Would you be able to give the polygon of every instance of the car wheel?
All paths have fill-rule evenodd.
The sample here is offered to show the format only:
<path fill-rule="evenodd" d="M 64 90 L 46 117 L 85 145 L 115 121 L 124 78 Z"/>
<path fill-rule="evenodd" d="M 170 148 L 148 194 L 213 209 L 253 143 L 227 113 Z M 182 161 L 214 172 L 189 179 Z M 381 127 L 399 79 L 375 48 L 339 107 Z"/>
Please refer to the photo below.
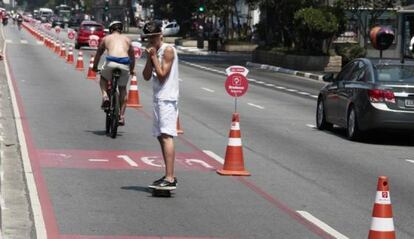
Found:
<path fill-rule="evenodd" d="M 321 130 L 330 130 L 333 128 L 333 124 L 330 123 L 326 121 L 326 117 L 324 103 L 321 97 L 318 101 L 316 115 L 316 124 L 318 129 Z"/>
<path fill-rule="evenodd" d="M 351 106 L 348 113 L 347 122 L 347 137 L 349 140 L 356 141 L 360 139 L 361 137 L 361 131 L 359 128 L 357 119 L 357 115 L 354 107 L 352 106 Z"/>

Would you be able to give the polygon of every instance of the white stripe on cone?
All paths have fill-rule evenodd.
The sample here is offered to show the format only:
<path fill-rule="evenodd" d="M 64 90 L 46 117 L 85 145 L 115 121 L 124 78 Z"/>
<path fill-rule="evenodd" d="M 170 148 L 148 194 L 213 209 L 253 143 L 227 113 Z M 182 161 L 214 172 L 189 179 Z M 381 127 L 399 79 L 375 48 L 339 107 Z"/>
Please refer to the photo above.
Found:
<path fill-rule="evenodd" d="M 394 231 L 394 227 L 393 218 L 380 218 L 374 217 L 372 218 L 371 229 L 372 231 L 387 232 Z"/>
<path fill-rule="evenodd" d="M 238 122 L 233 122 L 231 125 L 231 130 L 240 130 L 240 123 Z"/>
<path fill-rule="evenodd" d="M 387 191 L 377 191 L 376 196 L 375 203 L 377 204 L 381 204 L 386 205 L 391 204 L 391 202 L 390 193 Z"/>
<path fill-rule="evenodd" d="M 233 146 L 235 147 L 242 146 L 242 143 L 241 138 L 229 138 L 228 145 L 229 146 Z"/>
<path fill-rule="evenodd" d="M 130 90 L 137 91 L 138 90 L 138 86 L 136 85 L 130 85 Z"/>

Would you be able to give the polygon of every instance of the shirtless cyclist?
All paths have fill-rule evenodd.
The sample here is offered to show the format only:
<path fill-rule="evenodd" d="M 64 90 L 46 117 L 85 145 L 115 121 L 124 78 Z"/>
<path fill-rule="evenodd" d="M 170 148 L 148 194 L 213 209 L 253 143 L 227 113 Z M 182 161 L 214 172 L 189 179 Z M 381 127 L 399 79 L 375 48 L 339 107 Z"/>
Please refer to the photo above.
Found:
<path fill-rule="evenodd" d="M 130 75 L 135 75 L 134 69 L 135 67 L 135 62 L 134 51 L 129 38 L 121 34 L 123 29 L 123 24 L 119 21 L 114 21 L 110 23 L 109 28 L 110 35 L 103 38 L 97 50 L 93 65 L 93 70 L 98 72 L 98 66 L 101 56 L 106 50 L 108 54 L 102 68 L 101 73 L 100 85 L 102 96 L 102 103 L 101 107 L 104 109 L 108 108 L 110 104 L 109 98 L 107 93 L 108 83 L 112 78 L 112 71 L 115 69 L 121 69 L 121 75 L 118 81 L 119 95 L 120 99 L 119 100 L 121 107 L 121 112 L 119 122 L 121 126 L 125 125 L 125 114 L 127 99 L 127 88 L 126 90 Z"/>

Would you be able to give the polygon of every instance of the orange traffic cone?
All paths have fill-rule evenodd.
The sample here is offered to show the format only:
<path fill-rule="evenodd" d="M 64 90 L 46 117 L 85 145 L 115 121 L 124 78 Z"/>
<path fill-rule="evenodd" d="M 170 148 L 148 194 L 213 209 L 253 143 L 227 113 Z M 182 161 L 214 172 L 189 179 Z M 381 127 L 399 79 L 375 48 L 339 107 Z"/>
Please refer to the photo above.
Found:
<path fill-rule="evenodd" d="M 78 55 L 76 66 L 76 70 L 83 71 L 84 69 L 83 57 L 83 53 L 80 51 L 79 50 Z"/>
<path fill-rule="evenodd" d="M 388 178 L 384 176 L 380 176 L 378 180 L 377 192 L 376 194 L 375 203 L 373 209 L 372 219 L 371 226 L 369 233 L 368 239 L 395 239 L 396 237 L 393 220 L 393 217 L 391 201 L 389 190 Z"/>
<path fill-rule="evenodd" d="M 88 73 L 87 75 L 87 79 L 94 80 L 95 80 L 97 75 L 95 74 L 97 73 L 92 70 L 94 61 L 94 56 L 92 55 L 90 59 Z"/>
<path fill-rule="evenodd" d="M 234 113 L 232 117 L 232 122 L 231 129 L 229 134 L 229 138 L 223 169 L 217 170 L 218 174 L 226 176 L 250 176 L 249 172 L 245 170 L 244 165 L 243 149 L 242 146 L 241 135 L 239 119 L 240 118 L 238 113 Z"/>
<path fill-rule="evenodd" d="M 60 45 L 59 41 L 56 41 L 55 44 L 55 50 L 54 48 L 55 53 L 59 55 L 60 53 Z"/>
<path fill-rule="evenodd" d="M 65 61 L 69 64 L 73 64 L 74 62 L 73 49 L 71 45 L 69 48 L 68 56 L 67 54 L 67 61 Z"/>
<path fill-rule="evenodd" d="M 66 58 L 66 50 L 65 43 L 62 43 L 61 52 L 60 53 L 60 57 L 64 59 Z"/>
<path fill-rule="evenodd" d="M 140 99 L 139 94 L 137 80 L 136 76 L 134 76 L 131 78 L 131 82 L 129 91 L 128 96 L 127 107 L 136 108 L 141 108 L 142 106 L 140 103 Z"/>
<path fill-rule="evenodd" d="M 179 117 L 177 117 L 177 128 L 176 126 L 177 130 L 177 134 L 184 134 L 184 132 L 182 128 L 181 127 Z"/>

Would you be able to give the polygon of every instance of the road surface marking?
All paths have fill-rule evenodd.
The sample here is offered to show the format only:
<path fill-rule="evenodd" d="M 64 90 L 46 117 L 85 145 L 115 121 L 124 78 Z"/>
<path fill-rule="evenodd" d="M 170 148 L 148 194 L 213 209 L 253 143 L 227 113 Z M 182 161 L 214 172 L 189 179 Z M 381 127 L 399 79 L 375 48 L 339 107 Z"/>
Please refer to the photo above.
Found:
<path fill-rule="evenodd" d="M 340 239 L 350 239 L 337 231 L 311 214 L 305 211 L 297 211 L 301 216 L 307 220 L 320 228 L 327 233 L 331 235 L 335 238 Z"/>
<path fill-rule="evenodd" d="M 26 40 L 21 40 L 21 42 L 20 40 L 21 44 L 28 44 L 28 41 Z"/>
<path fill-rule="evenodd" d="M 316 95 L 310 95 L 310 97 L 314 98 L 318 98 L 318 96 Z"/>
<path fill-rule="evenodd" d="M 131 167 L 138 167 L 138 164 L 129 157 L 130 156 L 124 155 L 120 155 L 118 156 L 117 157 L 117 158 L 122 159 L 128 163 Z"/>
<path fill-rule="evenodd" d="M 265 86 L 271 87 L 275 87 L 275 85 L 273 84 L 265 84 Z"/>
<path fill-rule="evenodd" d="M 316 128 L 316 126 L 311 124 L 306 124 L 307 127 L 312 128 Z"/>
<path fill-rule="evenodd" d="M 179 81 L 182 82 L 183 82 L 183 79 L 179 78 Z"/>
<path fill-rule="evenodd" d="M 286 87 L 278 86 L 275 87 L 278 89 L 286 89 Z"/>
<path fill-rule="evenodd" d="M 36 238 L 47 238 L 46 228 L 42 212 L 41 207 L 39 196 L 37 189 L 31 164 L 29 157 L 27 145 L 23 129 L 23 124 L 21 115 L 18 107 L 16 93 L 12 82 L 10 73 L 10 69 L 8 65 L 8 59 L 4 58 L 3 63 L 4 61 L 6 72 L 6 76 L 12 103 L 17 133 L 20 144 L 20 151 L 23 163 L 24 172 L 26 179 L 27 186 L 34 220 L 34 224 L 36 233 Z M 3 48 L 3 53 L 6 53 L 7 47 L 7 41 Z M 3 28 L 1 28 L 1 32 L 4 40 L 5 37 Z"/>
<path fill-rule="evenodd" d="M 414 163 L 414 160 L 411 160 L 407 159 L 406 161 L 410 163 Z"/>
<path fill-rule="evenodd" d="M 250 106 L 258 108 L 263 110 L 265 108 L 262 106 L 251 103 L 248 103 L 249 106 L 250 104 Z"/>
<path fill-rule="evenodd" d="M 287 89 L 287 91 L 292 92 L 298 92 L 298 90 L 294 89 Z"/>
<path fill-rule="evenodd" d="M 298 94 L 305 95 L 310 95 L 310 93 L 306 92 L 301 92 L 303 91 L 299 92 L 298 93 Z"/>
<path fill-rule="evenodd" d="M 186 61 L 181 61 L 184 63 L 191 66 L 205 70 L 213 72 L 218 73 L 225 75 L 227 74 L 223 71 L 218 70 L 207 67 L 200 65 L 196 64 Z"/>
<path fill-rule="evenodd" d="M 12 43 L 14 42 L 10 39 L 6 39 L 6 41 L 5 39 L 6 43 Z"/>
<path fill-rule="evenodd" d="M 104 159 L 88 159 L 88 161 L 93 162 L 107 162 L 110 160 Z"/>
<path fill-rule="evenodd" d="M 248 79 L 248 81 L 255 82 L 257 82 L 257 80 L 253 79 Z"/>
<path fill-rule="evenodd" d="M 39 45 L 43 45 L 43 42 L 39 41 L 35 42 Z"/>
<path fill-rule="evenodd" d="M 203 152 L 207 155 L 221 164 L 224 164 L 224 159 L 220 157 L 220 156 L 209 150 L 203 150 Z"/>
<path fill-rule="evenodd" d="M 256 81 L 257 84 L 265 84 L 265 82 L 261 81 Z"/>
<path fill-rule="evenodd" d="M 200 89 L 202 89 L 208 92 L 212 93 L 216 92 L 215 91 L 208 88 L 203 87 Z"/>

